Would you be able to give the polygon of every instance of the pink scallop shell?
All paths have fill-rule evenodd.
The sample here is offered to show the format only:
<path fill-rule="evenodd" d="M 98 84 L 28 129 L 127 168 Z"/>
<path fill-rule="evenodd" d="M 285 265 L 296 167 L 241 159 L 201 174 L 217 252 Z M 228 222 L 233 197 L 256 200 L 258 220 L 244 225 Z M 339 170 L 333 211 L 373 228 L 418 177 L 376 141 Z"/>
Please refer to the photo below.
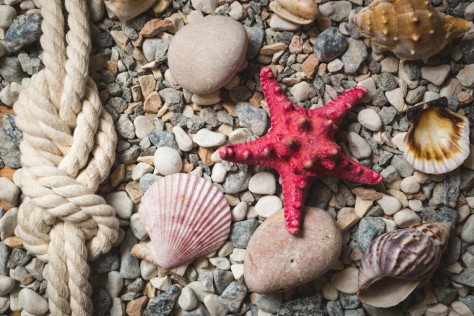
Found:
<path fill-rule="evenodd" d="M 178 266 L 190 260 L 218 249 L 227 238 L 230 231 L 231 217 L 229 205 L 223 194 L 210 182 L 200 177 L 188 174 L 173 174 L 155 181 L 142 198 L 139 210 L 139 217 L 148 233 L 157 256 L 156 262 L 161 266 L 168 269 Z"/>

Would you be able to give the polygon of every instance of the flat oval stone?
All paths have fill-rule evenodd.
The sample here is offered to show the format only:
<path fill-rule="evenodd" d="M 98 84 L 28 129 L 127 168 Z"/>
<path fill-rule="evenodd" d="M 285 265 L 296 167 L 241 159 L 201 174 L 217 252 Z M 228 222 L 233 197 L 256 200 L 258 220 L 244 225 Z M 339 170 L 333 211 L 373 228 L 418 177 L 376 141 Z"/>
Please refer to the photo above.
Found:
<path fill-rule="evenodd" d="M 328 213 L 320 209 L 307 207 L 305 211 L 303 229 L 300 236 L 294 236 L 288 233 L 285 226 L 284 211 L 279 211 L 267 219 L 253 234 L 247 246 L 244 264 L 244 273 L 245 281 L 250 292 L 265 293 L 288 290 L 314 280 L 329 270 L 336 262 L 340 254 L 342 245 L 342 236 L 333 219 Z"/>
<path fill-rule="evenodd" d="M 173 77 L 180 86 L 189 91 L 199 94 L 207 94 L 217 90 L 229 82 L 237 72 L 245 57 L 247 49 L 247 34 L 244 27 L 231 17 L 217 16 L 208 16 L 198 21 L 188 24 L 177 32 L 171 42 L 168 53 L 168 60 L 169 68 Z"/>

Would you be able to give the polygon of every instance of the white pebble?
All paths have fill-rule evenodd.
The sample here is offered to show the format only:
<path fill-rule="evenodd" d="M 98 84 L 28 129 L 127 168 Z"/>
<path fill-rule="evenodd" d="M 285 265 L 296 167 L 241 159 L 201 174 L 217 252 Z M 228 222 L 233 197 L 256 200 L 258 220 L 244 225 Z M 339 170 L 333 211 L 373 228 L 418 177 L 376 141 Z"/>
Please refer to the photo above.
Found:
<path fill-rule="evenodd" d="M 16 16 L 16 12 L 15 8 L 12 7 L 7 5 L 0 5 L 0 28 L 9 28 L 13 20 Z"/>
<path fill-rule="evenodd" d="M 420 184 L 419 184 L 414 176 L 410 176 L 405 178 L 401 181 L 400 187 L 402 192 L 409 194 L 413 194 L 417 193 L 420 189 Z"/>
<path fill-rule="evenodd" d="M 244 249 L 238 248 L 234 248 L 232 253 L 229 257 L 232 262 L 235 263 L 233 262 L 243 263 L 244 261 L 246 250 Z"/>
<path fill-rule="evenodd" d="M 427 316 L 444 316 L 448 314 L 448 307 L 440 303 L 438 303 L 438 304 L 430 306 L 426 311 L 424 315 Z"/>
<path fill-rule="evenodd" d="M 147 173 L 152 173 L 154 169 L 153 166 L 150 165 L 146 163 L 140 162 L 135 167 L 132 172 L 131 178 L 135 181 L 140 179 L 141 177 Z"/>
<path fill-rule="evenodd" d="M 243 279 L 244 271 L 244 265 L 242 264 L 235 264 L 231 265 L 231 270 L 233 274 L 235 280 L 240 281 Z"/>
<path fill-rule="evenodd" d="M 178 299 L 178 304 L 183 310 L 187 311 L 191 311 L 197 308 L 199 304 L 196 297 L 194 293 L 191 289 L 190 287 L 184 287 L 182 290 L 180 295 Z"/>
<path fill-rule="evenodd" d="M 8 294 L 13 288 L 15 285 L 15 280 L 7 276 L 2 276 L 4 275 L 0 276 L 0 296 L 4 296 Z"/>
<path fill-rule="evenodd" d="M 327 282 L 324 286 L 322 290 L 323 297 L 327 300 L 337 300 L 339 295 L 339 294 L 336 288 L 333 287 L 330 282 Z"/>
<path fill-rule="evenodd" d="M 193 142 L 190 136 L 179 126 L 175 126 L 174 128 L 173 126 L 173 132 L 175 136 L 175 139 L 179 148 L 183 151 L 186 152 L 190 151 L 193 147 Z"/>
<path fill-rule="evenodd" d="M 252 133 L 249 129 L 245 128 L 239 128 L 235 130 L 229 135 L 229 140 L 230 144 L 244 143 L 247 142 L 248 137 L 252 135 Z"/>
<path fill-rule="evenodd" d="M 269 196 L 264 196 L 259 199 L 255 206 L 255 209 L 258 215 L 267 218 L 269 217 L 276 212 L 282 209 L 283 205 L 282 201 L 279 197 L 272 195 L 267 195 Z"/>
<path fill-rule="evenodd" d="M 352 154 L 354 158 L 360 159 L 367 158 L 371 156 L 372 151 L 370 146 L 366 140 L 357 134 L 353 132 L 350 132 L 348 136 L 349 147 Z"/>
<path fill-rule="evenodd" d="M 379 204 L 386 215 L 392 215 L 399 211 L 401 209 L 402 205 L 400 201 L 396 198 L 388 195 L 383 194 L 383 198 L 376 201 Z"/>
<path fill-rule="evenodd" d="M 413 211 L 407 208 L 406 208 L 397 212 L 394 216 L 394 220 L 398 227 L 402 228 L 406 228 L 410 226 L 421 222 L 421 218 Z"/>
<path fill-rule="evenodd" d="M 226 177 L 227 173 L 227 171 L 223 165 L 222 163 L 216 163 L 213 167 L 212 171 L 211 180 L 216 183 L 220 183 L 224 181 Z"/>
<path fill-rule="evenodd" d="M 129 219 L 132 213 L 133 206 L 133 202 L 125 191 L 117 191 L 119 192 L 114 192 L 107 194 L 105 198 L 107 203 L 108 204 L 112 206 L 115 210 L 118 216 L 124 219 Z"/>
<path fill-rule="evenodd" d="M 118 298 L 113 298 L 112 303 L 112 305 L 109 312 L 110 314 L 110 316 L 122 316 L 126 315 L 125 312 L 125 308 L 124 304 L 121 299 L 117 297 Z"/>
<path fill-rule="evenodd" d="M 419 171 L 414 171 L 414 173 L 413 175 L 418 183 L 423 184 L 425 184 L 431 182 L 431 178 L 429 174 L 426 174 Z"/>
<path fill-rule="evenodd" d="M 231 265 L 230 261 L 226 258 L 225 258 L 216 257 L 208 259 L 210 260 L 208 261 L 218 269 L 221 270 L 229 270 L 231 266 Z"/>
<path fill-rule="evenodd" d="M 390 104 L 399 112 L 403 111 L 405 105 L 404 100 L 404 94 L 401 88 L 397 88 L 389 92 L 388 90 L 385 94 L 385 95 Z"/>
<path fill-rule="evenodd" d="M 272 30 L 277 31 L 295 31 L 299 29 L 300 25 L 288 21 L 280 17 L 276 14 L 273 14 L 269 22 L 269 26 Z"/>
<path fill-rule="evenodd" d="M 260 172 L 251 177 L 248 187 L 251 192 L 257 194 L 262 194 L 273 195 L 276 190 L 276 181 L 275 177 L 272 173 L 268 172 Z"/>
<path fill-rule="evenodd" d="M 139 116 L 134 119 L 133 123 L 135 127 L 135 132 L 136 136 L 140 139 L 143 139 L 148 136 L 148 135 L 154 128 L 154 126 L 152 122 L 148 117 L 144 116 Z"/>
<path fill-rule="evenodd" d="M 332 73 L 337 72 L 342 69 L 344 65 L 342 61 L 339 59 L 337 58 L 331 61 L 327 64 L 327 70 Z"/>
<path fill-rule="evenodd" d="M 106 290 L 112 298 L 114 298 L 118 297 L 122 289 L 123 285 L 123 280 L 120 276 L 120 272 L 116 271 L 112 271 L 108 273 L 107 278 L 108 276 L 107 281 L 105 287 Z"/>
<path fill-rule="evenodd" d="M 381 129 L 382 125 L 382 121 L 380 117 L 375 110 L 369 108 L 363 110 L 359 112 L 358 116 L 358 120 L 361 125 L 368 129 L 372 131 L 378 131 Z"/>
<path fill-rule="evenodd" d="M 209 14 L 213 13 L 215 9 L 216 9 L 218 5 L 218 1 L 216 0 L 192 0 L 191 2 L 193 7 L 198 10 L 199 10 L 204 13 Z"/>
<path fill-rule="evenodd" d="M 304 101 L 310 99 L 316 95 L 316 91 L 312 88 L 308 82 L 304 81 L 301 82 L 297 84 L 296 84 L 290 89 L 290 93 L 294 96 L 295 100 L 299 102 Z"/>
<path fill-rule="evenodd" d="M 331 285 L 339 291 L 348 294 L 353 294 L 357 293 L 358 287 L 357 283 L 358 277 L 358 270 L 352 267 L 347 268 L 334 274 L 330 279 Z"/>
<path fill-rule="evenodd" d="M 157 271 L 157 267 L 155 264 L 142 260 L 140 264 L 140 269 L 141 275 L 144 280 L 149 280 L 153 278 L 157 275 L 158 269 Z"/>
<path fill-rule="evenodd" d="M 154 163 L 156 171 L 163 175 L 170 175 L 179 172 L 182 168 L 183 163 L 179 154 L 178 151 L 170 147 L 161 147 L 156 150 L 154 157 Z"/>
<path fill-rule="evenodd" d="M 193 140 L 194 142 L 200 146 L 205 147 L 213 147 L 221 145 L 226 141 L 226 137 L 224 134 L 220 133 L 213 132 L 205 128 L 203 128 L 198 131 L 196 135 L 194 135 Z"/>
<path fill-rule="evenodd" d="M 409 200 L 408 204 L 409 208 L 416 212 L 421 212 L 423 208 L 423 206 L 422 201 L 421 201 L 417 199 L 412 199 L 414 200 Z"/>
<path fill-rule="evenodd" d="M 196 93 L 192 95 L 192 102 L 198 105 L 204 106 L 211 105 L 218 103 L 221 99 L 220 98 L 220 90 L 219 90 L 206 94 L 196 94 Z"/>
<path fill-rule="evenodd" d="M 463 316 L 472 316 L 472 312 L 468 306 L 464 303 L 459 301 L 456 301 L 451 304 L 451 308 L 460 315 Z M 473 2 L 472 4 L 474 4 Z"/>
<path fill-rule="evenodd" d="M 444 82 L 448 75 L 451 69 L 450 65 L 440 65 L 436 66 L 425 66 L 421 67 L 421 77 L 431 82 L 435 85 L 437 86 L 441 86 Z"/>
<path fill-rule="evenodd" d="M 45 314 L 48 310 L 48 302 L 41 296 L 32 290 L 27 288 L 23 288 L 19 294 L 19 300 L 20 306 L 22 306 L 26 312 L 33 314 L 40 315 Z"/>
<path fill-rule="evenodd" d="M 247 203 L 242 201 L 242 202 L 239 203 L 232 209 L 231 214 L 232 216 L 232 220 L 237 222 L 238 221 L 244 220 L 247 214 Z"/>
<path fill-rule="evenodd" d="M 2 200 L 9 206 L 13 207 L 17 205 L 18 201 L 19 188 L 8 178 L 4 177 L 0 177 L 0 200 Z"/>
<path fill-rule="evenodd" d="M 360 82 L 359 82 L 357 86 L 361 86 L 365 87 L 368 91 L 367 95 L 361 100 L 365 103 L 366 103 L 370 102 L 374 93 L 376 92 L 376 85 L 374 79 L 371 77 L 370 77 L 366 79 Z"/>
<path fill-rule="evenodd" d="M 226 315 L 228 314 L 228 310 L 219 302 L 219 296 L 215 294 L 210 294 L 205 296 L 203 302 L 205 306 L 209 312 L 210 316 L 217 316 Z"/>
<path fill-rule="evenodd" d="M 246 11 L 244 10 L 242 5 L 237 1 L 231 3 L 230 8 L 229 16 L 235 20 L 239 20 L 243 18 L 246 14 Z"/>

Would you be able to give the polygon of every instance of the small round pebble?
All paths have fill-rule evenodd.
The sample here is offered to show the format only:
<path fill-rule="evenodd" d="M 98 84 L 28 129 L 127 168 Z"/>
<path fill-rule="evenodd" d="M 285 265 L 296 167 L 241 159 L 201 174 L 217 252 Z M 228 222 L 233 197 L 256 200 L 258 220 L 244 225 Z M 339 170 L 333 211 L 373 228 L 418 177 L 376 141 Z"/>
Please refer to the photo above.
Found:
<path fill-rule="evenodd" d="M 259 199 L 255 206 L 255 210 L 259 216 L 261 216 L 267 218 L 269 217 L 279 210 L 283 208 L 283 204 L 280 198 L 276 196 L 272 195 L 267 195 L 269 196 L 264 196 Z"/>
<path fill-rule="evenodd" d="M 349 146 L 350 149 L 353 156 L 358 159 L 369 158 L 372 153 L 371 147 L 370 146 L 364 138 L 353 132 L 350 132 L 348 136 Z"/>
<path fill-rule="evenodd" d="M 205 128 L 199 130 L 193 138 L 193 141 L 200 146 L 205 147 L 215 147 L 221 145 L 226 141 L 226 137 L 224 134 L 220 133 L 213 132 Z"/>
<path fill-rule="evenodd" d="M 276 192 L 276 181 L 275 177 L 272 173 L 268 172 L 259 172 L 250 178 L 249 185 L 248 189 L 253 193 L 257 194 L 272 195 Z"/>
<path fill-rule="evenodd" d="M 15 280 L 7 276 L 2 276 L 4 275 L 0 276 L 0 296 L 4 296 L 8 294 L 13 288 L 15 285 Z"/>
<path fill-rule="evenodd" d="M 187 311 L 191 311 L 197 308 L 199 304 L 197 300 L 196 296 L 190 287 L 184 287 L 182 290 L 180 295 L 178 299 L 178 304 L 183 310 Z"/>
<path fill-rule="evenodd" d="M 177 150 L 170 147 L 161 147 L 157 149 L 154 155 L 154 164 L 156 169 L 160 174 L 165 175 L 169 175 L 180 172 L 183 164 L 180 156 Z"/>
<path fill-rule="evenodd" d="M 27 288 L 23 288 L 20 292 L 18 297 L 19 299 L 20 306 L 22 306 L 26 312 L 37 315 L 45 314 L 48 310 L 48 302 L 41 296 L 33 290 Z"/>
<path fill-rule="evenodd" d="M 397 198 L 387 195 L 384 194 L 382 198 L 376 201 L 382 208 L 385 214 L 388 215 L 392 215 L 399 211 L 401 209 L 402 205 L 400 201 Z"/>
<path fill-rule="evenodd" d="M 409 176 L 411 177 L 407 177 L 402 180 L 400 186 L 401 191 L 408 194 L 413 194 L 417 193 L 420 189 L 420 185 L 417 181 L 415 176 Z"/>
<path fill-rule="evenodd" d="M 359 112 L 358 116 L 358 120 L 361 125 L 368 129 L 372 131 L 378 131 L 381 129 L 382 125 L 382 121 L 380 117 L 375 110 L 368 108 L 370 109 L 365 109 Z"/>
<path fill-rule="evenodd" d="M 133 205 L 133 203 L 126 191 L 117 191 L 119 192 L 115 192 L 109 193 L 106 197 L 106 202 L 114 208 L 116 212 L 119 217 L 125 219 L 129 219 L 132 213 Z"/>
<path fill-rule="evenodd" d="M 410 226 L 421 222 L 421 220 L 420 216 L 413 211 L 407 208 L 406 208 L 397 212 L 393 217 L 395 222 L 399 228 L 406 228 Z"/>
<path fill-rule="evenodd" d="M 247 203 L 242 201 L 243 202 L 239 202 L 232 210 L 231 214 L 232 216 L 232 220 L 236 222 L 243 220 L 246 217 L 247 213 Z"/>
<path fill-rule="evenodd" d="M 212 171 L 211 180 L 216 183 L 220 183 L 224 181 L 226 177 L 227 173 L 227 171 L 222 163 L 216 163 L 213 167 Z"/>
<path fill-rule="evenodd" d="M 352 267 L 348 267 L 342 271 L 334 274 L 330 279 L 331 285 L 339 291 L 348 294 L 353 294 L 357 293 L 358 287 L 358 270 Z"/>

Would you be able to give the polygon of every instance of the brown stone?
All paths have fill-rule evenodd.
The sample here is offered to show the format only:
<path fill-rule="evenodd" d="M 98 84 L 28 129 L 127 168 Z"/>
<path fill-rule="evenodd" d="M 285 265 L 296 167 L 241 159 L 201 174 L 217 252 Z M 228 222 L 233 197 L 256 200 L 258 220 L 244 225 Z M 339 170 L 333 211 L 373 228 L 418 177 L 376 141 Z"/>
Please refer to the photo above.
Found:
<path fill-rule="evenodd" d="M 115 42 L 120 48 L 125 49 L 126 46 L 130 40 L 122 31 L 118 30 L 112 30 L 110 33 Z"/>
<path fill-rule="evenodd" d="M 203 147 L 199 146 L 198 154 L 202 162 L 207 166 L 211 166 L 215 163 L 211 160 L 211 155 L 213 154 L 213 150 L 211 148 Z"/>
<path fill-rule="evenodd" d="M 262 47 L 259 52 L 259 55 L 265 56 L 269 56 L 281 51 L 285 50 L 287 47 L 287 45 L 283 43 L 276 43 L 268 45 Z"/>
<path fill-rule="evenodd" d="M 136 108 L 142 104 L 142 102 L 130 102 L 132 103 L 128 103 L 128 105 L 127 109 L 123 110 L 125 111 L 123 112 L 127 114 L 130 115 L 134 112 Z"/>
<path fill-rule="evenodd" d="M 303 41 L 301 37 L 297 35 L 294 35 L 289 46 L 289 49 L 290 53 L 300 54 L 303 50 Z"/>
<path fill-rule="evenodd" d="M 305 74 L 307 78 L 311 79 L 314 75 L 318 67 L 319 61 L 315 54 L 310 54 L 302 64 L 302 69 Z"/>
<path fill-rule="evenodd" d="M 340 254 L 342 245 L 342 234 L 337 228 L 331 216 L 323 210 L 309 207 L 305 209 L 303 228 L 300 236 L 294 236 L 288 233 L 286 229 L 283 210 L 279 211 L 267 219 L 255 232 L 252 236 L 247 247 L 244 265 L 244 271 L 245 281 L 250 291 L 260 293 L 268 293 L 278 291 L 285 291 L 312 281 L 328 271 L 337 260 Z"/>
<path fill-rule="evenodd" d="M 137 39 L 132 41 L 132 45 L 135 47 L 141 47 L 143 43 L 144 39 L 144 37 L 140 35 Z"/>
<path fill-rule="evenodd" d="M 365 200 L 372 200 L 372 201 L 381 199 L 383 196 L 383 194 L 375 191 L 375 190 L 371 188 L 357 187 L 353 189 L 352 188 L 352 193 L 355 195 L 360 197 Z"/>
<path fill-rule="evenodd" d="M 149 74 L 151 75 L 147 75 L 141 76 L 139 77 L 139 81 L 143 97 L 144 95 L 145 97 L 145 98 L 155 90 L 156 81 L 153 75 Z"/>
<path fill-rule="evenodd" d="M 146 23 L 139 33 L 139 35 L 143 36 L 144 37 L 152 37 L 164 31 L 169 30 L 172 26 L 172 24 L 170 20 L 165 20 L 153 19 Z"/>
<path fill-rule="evenodd" d="M 473 100 L 473 96 L 472 96 L 468 93 L 464 91 L 462 91 L 457 95 L 460 105 L 465 105 L 469 103 Z"/>
<path fill-rule="evenodd" d="M 159 92 L 153 91 L 145 98 L 144 107 L 144 111 L 147 112 L 154 113 L 158 113 L 159 110 L 162 106 L 162 102 L 161 98 L 158 93 Z"/>
<path fill-rule="evenodd" d="M 256 91 L 252 96 L 249 101 L 253 106 L 258 108 L 261 107 L 261 106 L 260 102 L 264 99 L 262 93 Z"/>
<path fill-rule="evenodd" d="M 106 69 L 110 71 L 114 76 L 116 76 L 118 72 L 118 65 L 117 67 L 118 62 L 115 60 L 110 60 L 106 62 Z"/>
<path fill-rule="evenodd" d="M 426 199 L 425 195 L 423 193 L 419 192 L 415 194 L 406 194 L 407 199 L 409 200 L 413 199 L 417 199 L 421 201 L 425 201 Z"/>
<path fill-rule="evenodd" d="M 145 296 L 143 296 L 139 298 L 131 301 L 127 304 L 126 311 L 129 316 L 141 316 L 146 306 L 147 300 L 149 299 Z"/>
<path fill-rule="evenodd" d="M 12 248 L 23 248 L 23 244 L 22 240 L 18 237 L 16 236 L 12 236 L 14 237 L 8 237 L 4 240 L 4 244 Z"/>
<path fill-rule="evenodd" d="M 150 165 L 154 165 L 154 157 L 152 156 L 141 156 L 137 158 L 137 162 L 142 162 L 146 163 Z"/>
<path fill-rule="evenodd" d="M 143 53 L 140 48 L 136 47 L 134 47 L 133 54 L 133 58 L 139 62 L 140 64 L 144 65 L 148 63 Z"/>
<path fill-rule="evenodd" d="M 352 212 L 348 212 L 343 214 L 337 218 L 336 224 L 339 229 L 344 232 L 345 231 L 351 228 L 357 224 L 360 219 L 358 215 L 356 215 L 353 209 Z"/>
<path fill-rule="evenodd" d="M 319 15 L 317 19 L 317 24 L 321 32 L 331 27 L 332 27 L 332 23 L 330 19 L 326 17 Z"/>
<path fill-rule="evenodd" d="M 235 103 L 227 101 L 226 101 L 222 103 L 222 104 L 226 111 L 232 116 L 236 117 L 237 115 L 235 109 Z"/>
<path fill-rule="evenodd" d="M 99 94 L 99 98 L 102 104 L 106 104 L 110 98 L 110 93 L 108 89 L 106 89 L 102 90 Z"/>
<path fill-rule="evenodd" d="M 145 287 L 143 291 L 143 294 L 151 300 L 152 299 L 156 297 L 156 290 L 151 283 L 152 282 L 148 282 Z"/>

